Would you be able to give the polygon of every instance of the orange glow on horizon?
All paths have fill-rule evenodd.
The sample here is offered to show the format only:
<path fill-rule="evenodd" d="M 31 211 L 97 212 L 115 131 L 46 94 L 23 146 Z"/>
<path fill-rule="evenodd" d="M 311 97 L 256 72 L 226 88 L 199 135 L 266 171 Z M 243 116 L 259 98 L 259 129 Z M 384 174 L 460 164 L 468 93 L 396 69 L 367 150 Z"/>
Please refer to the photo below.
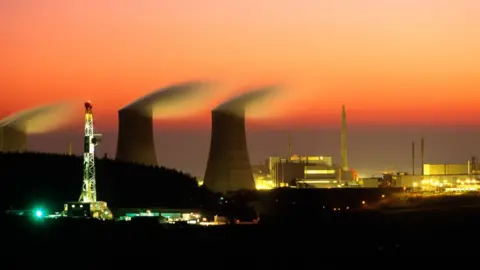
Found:
<path fill-rule="evenodd" d="M 274 116 L 271 120 L 256 120 L 251 122 L 269 125 L 337 125 L 340 120 L 341 105 L 346 105 L 349 125 L 365 124 L 404 125 L 413 124 L 460 125 L 479 124 L 480 78 L 477 73 L 480 68 L 480 2 L 473 0 L 406 0 L 402 1 L 372 0 L 367 2 L 356 0 L 346 2 L 333 0 L 300 2 L 292 0 L 200 1 L 189 0 L 167 1 L 148 0 L 140 1 L 99 1 L 25 0 L 21 1 L 1 1 L 0 6 L 2 49 L 0 67 L 0 90 L 2 94 L 0 119 L 10 113 L 31 107 L 66 100 L 84 100 L 88 96 L 96 105 L 94 113 L 98 122 L 106 128 L 115 128 L 118 109 L 153 90 L 178 82 L 207 79 L 222 83 L 222 92 L 215 96 L 198 115 L 178 120 L 179 125 L 200 121 L 199 126 L 209 126 L 210 110 L 240 89 L 250 86 L 277 83 L 286 85 L 283 97 L 263 107 Z"/>

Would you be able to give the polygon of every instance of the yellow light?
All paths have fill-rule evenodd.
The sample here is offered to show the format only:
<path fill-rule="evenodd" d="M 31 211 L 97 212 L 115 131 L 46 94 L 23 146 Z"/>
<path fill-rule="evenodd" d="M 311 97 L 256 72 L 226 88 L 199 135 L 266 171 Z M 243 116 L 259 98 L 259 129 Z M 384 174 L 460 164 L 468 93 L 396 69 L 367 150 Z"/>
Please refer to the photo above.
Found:
<path fill-rule="evenodd" d="M 268 190 L 273 188 L 266 185 L 261 184 L 257 184 L 256 187 L 257 190 Z"/>
<path fill-rule="evenodd" d="M 362 205 L 365 205 L 367 203 L 364 201 L 362 201 Z"/>
<path fill-rule="evenodd" d="M 333 174 L 336 172 L 333 170 L 305 170 L 305 174 Z"/>
<path fill-rule="evenodd" d="M 262 180 L 258 179 L 255 181 L 256 185 L 256 189 L 259 190 L 267 190 L 272 189 L 274 188 L 274 184 L 273 181 L 269 180 Z M 286 185 L 283 183 L 280 184 L 281 188 L 282 187 Z"/>
<path fill-rule="evenodd" d="M 385 195 L 383 194 L 380 196 L 383 198 L 385 198 Z"/>

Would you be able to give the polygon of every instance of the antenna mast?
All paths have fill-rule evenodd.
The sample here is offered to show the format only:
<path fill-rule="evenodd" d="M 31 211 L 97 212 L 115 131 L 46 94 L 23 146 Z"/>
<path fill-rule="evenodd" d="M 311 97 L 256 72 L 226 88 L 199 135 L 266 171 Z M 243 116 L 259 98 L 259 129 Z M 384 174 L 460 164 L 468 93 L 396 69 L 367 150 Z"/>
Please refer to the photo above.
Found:
<path fill-rule="evenodd" d="M 95 167 L 95 146 L 97 145 L 98 139 L 101 135 L 94 134 L 93 121 L 93 107 L 90 101 L 86 101 L 85 104 L 85 113 L 84 146 L 83 181 L 82 192 L 79 201 L 84 202 L 96 202 L 97 200 L 96 188 Z"/>

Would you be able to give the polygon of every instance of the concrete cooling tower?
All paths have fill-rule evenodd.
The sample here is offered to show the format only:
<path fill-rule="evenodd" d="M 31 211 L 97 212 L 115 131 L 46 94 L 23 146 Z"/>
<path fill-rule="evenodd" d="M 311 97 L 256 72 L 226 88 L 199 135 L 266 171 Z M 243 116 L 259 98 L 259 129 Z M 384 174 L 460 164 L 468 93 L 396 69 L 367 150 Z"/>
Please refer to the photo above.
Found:
<path fill-rule="evenodd" d="M 153 131 L 153 118 L 158 115 L 165 115 L 169 116 L 183 114 L 185 111 L 192 110 L 195 104 L 199 105 L 198 98 L 202 96 L 207 92 L 209 84 L 201 82 L 189 82 L 170 86 L 153 92 L 120 109 L 118 113 L 119 124 L 118 129 L 118 136 L 116 158 L 118 160 L 153 166 L 157 166 L 157 158 L 155 150 Z"/>
<path fill-rule="evenodd" d="M 0 151 L 5 152 L 23 152 L 27 150 L 27 144 L 28 140 L 27 137 L 27 133 L 24 128 L 19 128 L 12 126 L 7 125 L 0 128 Z"/>
<path fill-rule="evenodd" d="M 212 111 L 212 129 L 209 155 L 204 180 L 204 185 L 211 190 L 215 192 L 225 193 L 245 189 L 249 190 L 256 189 L 247 146 L 245 118 L 246 109 L 255 102 L 266 97 L 276 89 L 275 87 L 266 87 L 245 93 L 222 104 Z"/>
<path fill-rule="evenodd" d="M 7 152 L 22 152 L 27 150 L 28 134 L 42 133 L 49 132 L 59 127 L 61 123 L 69 120 L 68 112 L 72 110 L 72 104 L 68 103 L 59 103 L 37 107 L 19 112 L 11 115 L 5 118 L 0 121 L 0 151 Z"/>

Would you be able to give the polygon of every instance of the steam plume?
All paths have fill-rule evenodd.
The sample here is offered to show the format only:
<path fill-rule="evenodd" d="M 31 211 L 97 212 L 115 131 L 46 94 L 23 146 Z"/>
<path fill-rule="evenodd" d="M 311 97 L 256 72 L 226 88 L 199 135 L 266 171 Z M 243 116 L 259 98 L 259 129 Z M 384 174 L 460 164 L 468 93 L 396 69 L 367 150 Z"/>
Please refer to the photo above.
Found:
<path fill-rule="evenodd" d="M 231 113 L 243 117 L 246 112 L 252 112 L 252 109 L 258 105 L 262 102 L 264 102 L 270 98 L 272 98 L 274 94 L 277 94 L 281 87 L 274 85 L 269 85 L 271 86 L 266 86 L 247 91 L 221 104 L 214 109 L 214 111 L 218 111 Z"/>
<path fill-rule="evenodd" d="M 58 103 L 45 105 L 24 110 L 8 116 L 0 121 L 0 127 L 5 127 L 7 126 L 11 128 L 17 129 L 28 134 L 45 133 L 59 128 L 70 120 L 74 110 L 73 102 L 62 102 Z"/>
<path fill-rule="evenodd" d="M 213 84 L 206 82 L 187 82 L 168 86 L 152 92 L 138 99 L 119 110 L 123 110 L 136 111 L 136 113 L 147 117 L 170 117 L 183 115 L 194 111 L 204 105 L 204 102 L 202 102 L 205 98 L 210 96 Z"/>

